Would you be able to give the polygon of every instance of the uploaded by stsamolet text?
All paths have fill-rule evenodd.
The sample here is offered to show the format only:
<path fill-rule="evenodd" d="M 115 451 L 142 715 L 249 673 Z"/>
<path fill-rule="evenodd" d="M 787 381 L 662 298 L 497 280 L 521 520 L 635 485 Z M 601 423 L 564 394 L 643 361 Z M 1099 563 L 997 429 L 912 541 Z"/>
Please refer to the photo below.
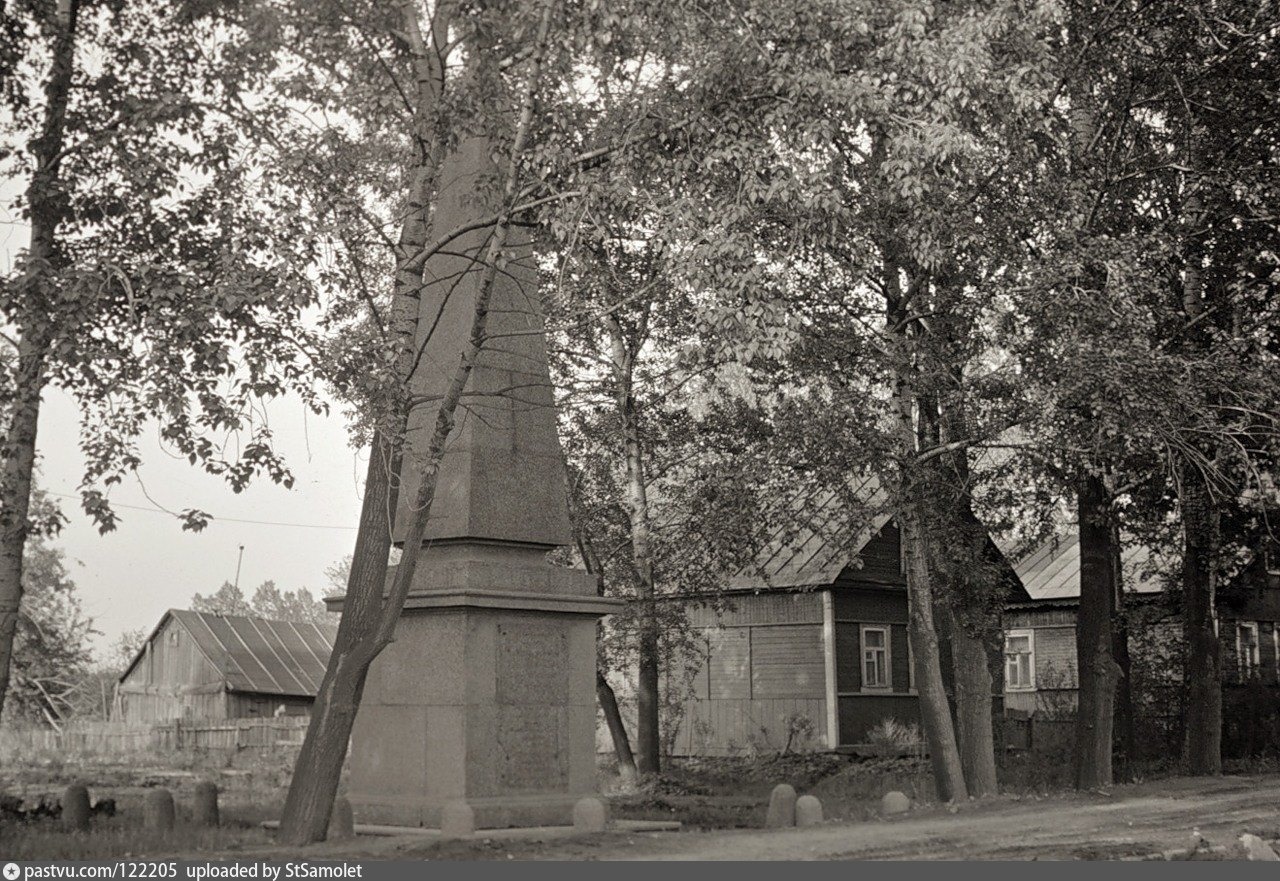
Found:
<path fill-rule="evenodd" d="M 286 879 L 363 879 L 363 866 L 357 863 L 293 861 L 285 862 L 263 862 L 257 861 L 225 862 L 129 861 L 114 861 L 106 863 L 6 863 L 2 871 L 3 881 L 37 881 L 41 879 L 118 879 L 124 881 L 135 879 L 190 879 L 194 881 L 217 881 L 221 879 L 253 879 L 257 881 L 282 881 Z"/>

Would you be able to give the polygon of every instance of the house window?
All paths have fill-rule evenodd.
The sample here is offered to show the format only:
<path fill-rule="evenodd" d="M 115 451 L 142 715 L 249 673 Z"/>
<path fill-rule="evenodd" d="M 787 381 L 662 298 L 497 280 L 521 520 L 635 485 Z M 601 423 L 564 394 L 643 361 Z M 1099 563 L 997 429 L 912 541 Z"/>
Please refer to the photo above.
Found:
<path fill-rule="evenodd" d="M 1260 665 L 1260 652 L 1259 627 L 1257 622 L 1238 622 L 1236 633 L 1237 663 L 1242 679 L 1256 674 Z"/>
<path fill-rule="evenodd" d="M 1035 689 L 1034 640 L 1034 630 L 1015 630 L 1007 633 L 1005 639 L 1005 685 L 1007 690 L 1031 690 Z"/>
<path fill-rule="evenodd" d="M 861 640 L 863 664 L 862 671 L 862 690 L 890 689 L 890 668 L 888 628 L 883 626 L 865 626 L 861 627 Z"/>
<path fill-rule="evenodd" d="M 1280 554 L 1273 543 L 1269 543 L 1264 549 L 1264 567 L 1267 574 L 1275 576 L 1280 576 Z"/>

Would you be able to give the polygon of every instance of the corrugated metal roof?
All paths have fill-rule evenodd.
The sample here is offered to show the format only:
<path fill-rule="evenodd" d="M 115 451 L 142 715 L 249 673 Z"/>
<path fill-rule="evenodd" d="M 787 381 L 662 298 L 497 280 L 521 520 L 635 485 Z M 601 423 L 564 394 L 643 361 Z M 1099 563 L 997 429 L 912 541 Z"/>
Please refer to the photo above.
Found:
<path fill-rule="evenodd" d="M 844 568 L 856 560 L 858 554 L 891 518 L 889 514 L 877 511 L 885 505 L 887 497 L 875 476 L 869 476 L 852 485 L 848 496 L 828 490 L 814 495 L 805 490 L 793 492 L 779 508 L 774 529 L 752 565 L 745 567 L 730 579 L 730 588 L 749 589 L 819 586 L 832 583 Z M 853 510 L 845 501 L 851 497 L 858 501 L 863 510 Z"/>
<path fill-rule="evenodd" d="M 170 609 L 161 620 L 151 638 L 162 629 L 166 620 L 172 618 L 191 634 L 201 652 L 223 673 L 227 691 L 294 696 L 315 696 L 323 676 L 336 636 L 337 626 L 283 621 Z M 137 662 L 137 656 L 121 678 L 125 677 Z"/>
<path fill-rule="evenodd" d="M 1080 554 L 1078 533 L 1073 531 L 1068 534 L 1051 538 L 1014 566 L 1015 570 L 1032 600 L 1071 598 L 1078 597 L 1080 592 Z M 1153 566 L 1150 549 L 1143 545 L 1128 542 L 1121 553 L 1125 592 L 1146 593 L 1160 592 L 1161 587 L 1157 579 L 1149 571 Z"/>

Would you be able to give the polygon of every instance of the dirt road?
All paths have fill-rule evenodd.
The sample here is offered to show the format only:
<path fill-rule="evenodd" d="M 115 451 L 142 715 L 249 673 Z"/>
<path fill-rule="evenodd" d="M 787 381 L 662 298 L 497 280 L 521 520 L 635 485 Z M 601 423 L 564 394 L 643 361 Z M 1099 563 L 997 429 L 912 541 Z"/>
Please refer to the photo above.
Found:
<path fill-rule="evenodd" d="M 1274 839 L 1280 836 L 1280 776 L 1222 778 L 1210 781 L 1174 780 L 1118 788 L 1114 793 L 1051 797 L 1043 800 L 1001 800 L 951 813 L 942 809 L 889 821 L 831 825 L 771 832 L 745 831 L 647 835 L 593 854 L 598 859 L 764 860 L 895 859 L 1112 859 L 1188 848 L 1194 829 L 1214 845 L 1232 845 L 1243 831 Z"/>

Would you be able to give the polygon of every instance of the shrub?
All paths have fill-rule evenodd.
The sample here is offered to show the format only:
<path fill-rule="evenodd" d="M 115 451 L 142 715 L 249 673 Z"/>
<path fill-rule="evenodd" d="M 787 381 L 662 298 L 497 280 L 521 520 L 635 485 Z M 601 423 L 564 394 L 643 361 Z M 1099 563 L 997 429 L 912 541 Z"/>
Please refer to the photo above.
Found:
<path fill-rule="evenodd" d="M 914 755 L 921 753 L 923 747 L 920 729 L 915 723 L 903 723 L 891 717 L 885 717 L 867 732 L 867 743 L 876 749 L 878 755 L 889 756 Z"/>

